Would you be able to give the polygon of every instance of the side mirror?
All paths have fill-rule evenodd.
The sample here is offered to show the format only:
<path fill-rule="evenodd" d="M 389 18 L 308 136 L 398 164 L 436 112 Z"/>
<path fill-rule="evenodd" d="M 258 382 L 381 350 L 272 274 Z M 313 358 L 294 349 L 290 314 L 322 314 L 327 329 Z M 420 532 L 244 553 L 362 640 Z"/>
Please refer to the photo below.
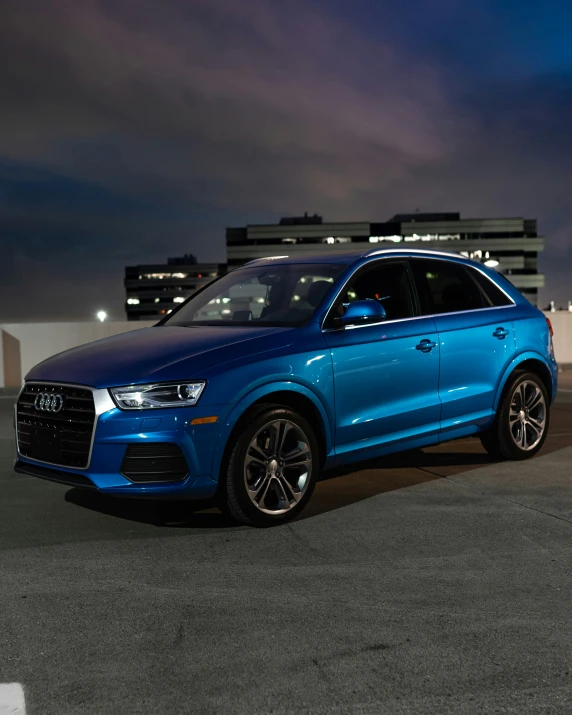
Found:
<path fill-rule="evenodd" d="M 362 325 L 366 325 L 370 323 L 377 323 L 386 319 L 386 312 L 383 306 L 375 300 L 358 300 L 350 303 L 341 319 L 342 326 Z"/>

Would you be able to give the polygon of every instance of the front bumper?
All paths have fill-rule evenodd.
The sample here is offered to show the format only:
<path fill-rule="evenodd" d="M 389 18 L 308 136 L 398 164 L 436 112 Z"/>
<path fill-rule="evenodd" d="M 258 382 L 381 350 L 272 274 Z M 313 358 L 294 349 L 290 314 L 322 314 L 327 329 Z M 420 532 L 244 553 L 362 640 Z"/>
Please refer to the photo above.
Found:
<path fill-rule="evenodd" d="M 72 486 L 94 488 L 109 495 L 175 499 L 209 499 L 216 494 L 218 475 L 212 475 L 212 468 L 215 446 L 223 424 L 233 405 L 198 406 L 194 407 L 162 409 L 139 411 L 124 411 L 115 407 L 97 416 L 90 460 L 87 469 L 73 469 L 32 460 L 19 453 L 14 467 L 16 472 L 28 474 Z M 188 467 L 188 476 L 181 481 L 135 483 L 120 473 L 128 444 L 168 443 L 175 444 L 181 449 Z M 217 423 L 192 425 L 191 421 L 198 417 L 218 416 Z"/>

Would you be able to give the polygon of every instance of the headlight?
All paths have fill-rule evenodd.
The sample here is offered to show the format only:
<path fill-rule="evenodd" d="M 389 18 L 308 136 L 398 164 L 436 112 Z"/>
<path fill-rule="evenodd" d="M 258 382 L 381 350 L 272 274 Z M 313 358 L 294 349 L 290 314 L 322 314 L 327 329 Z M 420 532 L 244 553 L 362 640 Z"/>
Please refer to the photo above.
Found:
<path fill-rule="evenodd" d="M 118 407 L 125 410 L 146 409 L 193 406 L 197 404 L 206 384 L 204 380 L 192 382 L 183 382 L 168 384 L 154 384 L 109 388 L 110 393 Z"/>

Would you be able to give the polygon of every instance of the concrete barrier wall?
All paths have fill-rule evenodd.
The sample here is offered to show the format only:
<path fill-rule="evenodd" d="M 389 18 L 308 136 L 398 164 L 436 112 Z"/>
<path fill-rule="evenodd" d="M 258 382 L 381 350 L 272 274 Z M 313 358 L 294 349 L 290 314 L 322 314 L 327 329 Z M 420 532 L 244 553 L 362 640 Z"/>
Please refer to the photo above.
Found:
<path fill-rule="evenodd" d="M 28 371 L 36 364 L 52 356 L 71 348 L 103 338 L 129 331 L 151 326 L 155 322 L 133 321 L 112 322 L 44 323 L 6 324 L 0 325 L 0 388 L 19 386 Z"/>
<path fill-rule="evenodd" d="M 564 311 L 559 311 L 552 313 L 547 311 L 545 314 L 550 320 L 553 327 L 554 333 L 553 339 L 556 358 L 559 364 L 572 364 L 572 312 Z"/>
<path fill-rule="evenodd" d="M 2 362 L 4 378 L 4 382 L 6 386 L 16 386 L 22 384 L 22 366 L 20 341 L 15 337 L 6 331 L 0 329 L 0 339 L 1 343 L 0 347 L 2 354 Z"/>
<path fill-rule="evenodd" d="M 18 387 L 29 370 L 37 363 L 63 351 L 98 339 L 137 329 L 152 326 L 154 322 L 132 321 L 121 322 L 45 323 L 0 324 L 0 387 Z M 556 358 L 560 364 L 572 363 L 572 312 L 560 311 L 546 314 L 551 320 L 554 330 L 554 339 Z"/>

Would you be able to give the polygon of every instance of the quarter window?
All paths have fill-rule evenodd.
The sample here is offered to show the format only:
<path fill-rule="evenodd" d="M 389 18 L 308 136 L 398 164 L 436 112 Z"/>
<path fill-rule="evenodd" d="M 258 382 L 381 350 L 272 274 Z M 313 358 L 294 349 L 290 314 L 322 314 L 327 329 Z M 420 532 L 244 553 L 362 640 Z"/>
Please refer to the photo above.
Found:
<path fill-rule="evenodd" d="M 471 275 L 478 284 L 488 300 L 493 307 L 500 307 L 514 304 L 513 302 L 492 280 L 488 278 L 479 271 L 472 268 L 468 268 Z"/>

